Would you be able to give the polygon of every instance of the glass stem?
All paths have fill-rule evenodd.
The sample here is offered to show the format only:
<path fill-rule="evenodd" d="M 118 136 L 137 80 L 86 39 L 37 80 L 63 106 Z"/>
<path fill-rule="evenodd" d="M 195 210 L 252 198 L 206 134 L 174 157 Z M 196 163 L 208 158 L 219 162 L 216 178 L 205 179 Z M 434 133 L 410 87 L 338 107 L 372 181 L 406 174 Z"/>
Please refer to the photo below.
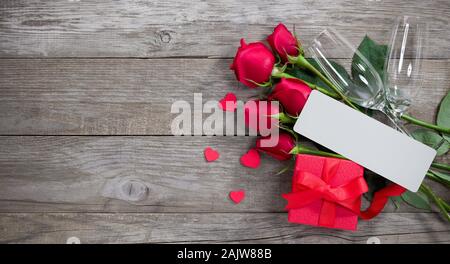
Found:
<path fill-rule="evenodd" d="M 395 113 L 388 105 L 384 104 L 381 109 L 382 112 L 387 116 L 397 129 L 397 130 L 406 135 L 411 136 L 411 135 L 401 123 L 401 121 L 399 117 Z"/>
<path fill-rule="evenodd" d="M 414 124 L 427 128 L 441 132 L 446 134 L 450 134 L 450 128 L 443 127 L 432 124 L 419 119 L 418 119 L 406 114 L 404 114 L 400 117 L 404 120 L 410 123 Z"/>

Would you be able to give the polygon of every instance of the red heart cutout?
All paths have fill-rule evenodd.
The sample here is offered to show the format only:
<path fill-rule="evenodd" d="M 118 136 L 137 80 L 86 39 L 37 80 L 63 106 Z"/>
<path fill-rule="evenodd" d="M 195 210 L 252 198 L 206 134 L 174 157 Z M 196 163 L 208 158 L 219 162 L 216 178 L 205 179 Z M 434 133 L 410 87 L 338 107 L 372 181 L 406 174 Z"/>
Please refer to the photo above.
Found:
<path fill-rule="evenodd" d="M 208 147 L 204 149 L 204 153 L 205 159 L 209 162 L 210 162 L 214 161 L 218 159 L 220 155 L 219 154 L 216 150 L 214 150 L 210 147 Z"/>
<path fill-rule="evenodd" d="M 219 108 L 220 108 L 225 111 L 235 112 L 237 106 L 236 101 L 237 103 L 237 98 L 235 94 L 233 93 L 227 93 L 224 98 L 219 101 Z"/>
<path fill-rule="evenodd" d="M 236 204 L 240 203 L 245 197 L 245 191 L 243 190 L 234 190 L 236 191 L 231 191 L 229 194 L 230 199 Z"/>
<path fill-rule="evenodd" d="M 260 157 L 259 152 L 255 149 L 250 149 L 247 153 L 242 156 L 241 155 L 240 161 L 242 165 L 250 168 L 254 168 L 255 169 L 259 167 L 260 163 Z"/>

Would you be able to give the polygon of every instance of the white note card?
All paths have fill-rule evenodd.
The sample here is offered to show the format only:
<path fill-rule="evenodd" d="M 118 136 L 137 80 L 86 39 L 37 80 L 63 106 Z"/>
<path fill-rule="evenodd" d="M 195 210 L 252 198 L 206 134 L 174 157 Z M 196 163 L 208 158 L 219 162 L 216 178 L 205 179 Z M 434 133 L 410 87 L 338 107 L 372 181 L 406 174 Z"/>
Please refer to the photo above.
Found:
<path fill-rule="evenodd" d="M 294 127 L 294 131 L 327 148 L 400 185 L 413 192 L 417 191 L 434 159 L 436 154 L 435 150 L 392 128 L 364 114 L 359 112 L 344 104 L 317 91 L 312 91 Z"/>

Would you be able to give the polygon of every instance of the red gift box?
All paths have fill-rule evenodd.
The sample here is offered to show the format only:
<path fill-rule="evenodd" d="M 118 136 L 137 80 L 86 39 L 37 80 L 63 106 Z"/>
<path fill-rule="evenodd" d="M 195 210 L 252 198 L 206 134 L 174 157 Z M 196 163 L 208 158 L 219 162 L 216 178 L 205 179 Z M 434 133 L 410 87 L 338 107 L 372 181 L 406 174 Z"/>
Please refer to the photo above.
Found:
<path fill-rule="evenodd" d="M 361 195 L 369 189 L 363 177 L 364 168 L 359 165 L 348 160 L 300 154 L 296 158 L 296 164 L 293 178 L 292 193 L 282 195 L 288 202 L 288 221 L 292 223 L 297 223 L 315 226 L 319 226 L 349 230 L 356 230 L 361 204 Z"/>

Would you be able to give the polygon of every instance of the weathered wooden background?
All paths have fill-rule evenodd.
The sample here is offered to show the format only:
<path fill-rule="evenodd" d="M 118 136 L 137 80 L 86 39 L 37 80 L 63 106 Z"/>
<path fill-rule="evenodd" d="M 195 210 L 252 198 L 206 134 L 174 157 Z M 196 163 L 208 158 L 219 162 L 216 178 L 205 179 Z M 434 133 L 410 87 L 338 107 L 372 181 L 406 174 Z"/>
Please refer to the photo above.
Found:
<path fill-rule="evenodd" d="M 193 92 L 203 93 L 204 100 L 219 99 L 227 92 L 234 91 L 241 100 L 253 94 L 237 83 L 228 68 L 241 37 L 253 41 L 263 39 L 279 21 L 295 27 L 298 35 L 306 44 L 325 27 L 332 26 L 341 31 L 356 45 L 368 31 L 371 38 L 386 42 L 394 17 L 402 13 L 423 16 L 430 24 L 431 35 L 424 64 L 426 78 L 423 90 L 412 110 L 413 114 L 429 121 L 434 120 L 437 105 L 450 87 L 450 2 L 446 0 L 423 1 L 419 0 L 282 0 L 278 1 L 258 0 L 168 0 L 164 1 L 136 0 L 62 0 L 46 1 L 24 0 L 3 0 L 0 6 L 0 243 L 65 243 L 69 237 L 78 237 L 82 243 L 225 242 L 270 242 L 365 243 L 369 237 L 377 237 L 384 243 L 450 243 L 450 226 L 434 212 L 423 212 L 403 206 L 396 210 L 392 205 L 381 216 L 370 222 L 361 221 L 357 233 L 288 224 L 280 194 L 290 189 L 290 174 L 275 175 L 284 165 L 265 157 L 259 170 L 244 169 L 237 159 L 255 140 L 250 137 L 175 137 L 170 134 L 171 104 L 177 100 L 193 101 Z M 142 201 L 131 203 L 101 195 L 110 183 L 122 179 L 140 180 L 149 187 L 148 197 Z M 240 205 L 233 205 L 227 197 L 229 191 L 238 188 L 247 189 L 247 198 Z M 219 161 L 206 164 L 202 152 L 207 145 L 218 149 L 222 155 Z M 449 156 L 440 159 L 449 163 Z"/>

